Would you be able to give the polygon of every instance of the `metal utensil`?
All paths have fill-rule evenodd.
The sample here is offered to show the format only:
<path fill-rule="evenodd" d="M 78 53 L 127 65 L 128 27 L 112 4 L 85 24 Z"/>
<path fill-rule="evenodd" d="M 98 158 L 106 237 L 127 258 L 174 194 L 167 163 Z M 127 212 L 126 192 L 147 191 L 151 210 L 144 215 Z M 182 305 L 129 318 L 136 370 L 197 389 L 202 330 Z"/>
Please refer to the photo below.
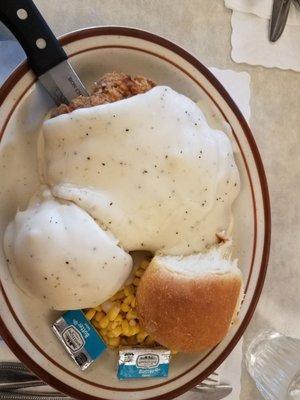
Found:
<path fill-rule="evenodd" d="M 37 379 L 19 380 L 21 378 L 17 378 L 16 381 L 3 383 L 0 386 L 0 390 L 5 390 L 5 391 L 9 390 L 13 390 L 20 389 L 36 387 L 44 386 L 48 385 L 46 383 Z"/>
<path fill-rule="evenodd" d="M 0 400 L 49 400 L 47 399 L 57 400 L 66 399 L 70 397 L 56 391 L 29 391 L 27 390 L 23 391 L 23 389 L 37 387 L 46 386 L 47 384 L 41 380 L 29 370 L 20 362 L 0 362 Z"/>
<path fill-rule="evenodd" d="M 71 400 L 71 398 L 63 394 L 61 394 L 57 392 L 24 392 L 4 391 L 0 391 L 0 400 L 66 400 L 70 399 Z"/>
<path fill-rule="evenodd" d="M 22 364 L 18 362 L 0 362 L 0 390 L 16 389 L 21 388 L 41 386 L 47 385 L 30 371 Z"/>
<path fill-rule="evenodd" d="M 26 391 L 22 392 L 18 391 L 0 391 L 0 400 L 50 400 L 63 400 L 70 399 L 69 397 L 61 393 L 57 392 L 30 392 Z M 233 389 L 230 385 L 220 385 L 212 387 L 207 387 L 199 385 L 192 390 L 200 394 L 201 394 L 201 400 L 220 400 L 226 397 L 231 393 Z"/>
<path fill-rule="evenodd" d="M 47 385 L 29 370 L 21 363 L 17 362 L 0 362 L 0 400 L 42 400 L 47 399 L 60 400 L 61 398 L 66 399 L 67 396 L 59 393 L 60 392 L 41 392 L 15 391 L 19 389 L 30 388 Z M 193 389 L 191 391 L 201 393 L 201 400 L 219 400 L 231 393 L 232 388 L 229 384 L 220 383 L 218 372 L 213 372 L 211 375 Z"/>
<path fill-rule="evenodd" d="M 32 69 L 57 105 L 64 103 L 68 104 L 73 98 L 79 95 L 87 96 L 89 94 L 68 61 L 68 57 L 32 0 L 0 0 L 0 19 L 11 31 L 15 36 L 23 48 L 28 58 L 28 61 Z"/>
<path fill-rule="evenodd" d="M 233 388 L 228 384 L 222 383 L 221 384 L 219 375 L 217 372 L 213 372 L 213 373 L 198 385 L 195 385 L 197 386 L 191 390 L 195 392 L 201 393 L 201 400 L 217 400 L 221 399 L 225 397 L 232 392 Z"/>
<path fill-rule="evenodd" d="M 269 37 L 270 41 L 273 42 L 277 41 L 281 35 L 285 27 L 287 20 L 290 8 L 291 2 L 293 0 L 274 0 L 273 4 L 272 15 L 270 22 L 270 26 Z"/>
<path fill-rule="evenodd" d="M 229 385 L 218 385 L 220 386 L 210 387 L 200 387 L 192 390 L 201 394 L 201 400 L 219 400 L 224 398 L 230 394 L 232 392 L 233 388 Z"/>
<path fill-rule="evenodd" d="M 46 400 L 50 399 L 55 400 L 68 399 L 69 397 L 61 393 L 57 392 L 38 392 L 28 391 L 24 392 L 16 391 L 11 388 L 11 390 L 5 391 L 0 391 L 0 400 Z M 224 385 L 219 385 L 212 387 L 208 387 L 199 385 L 195 388 L 191 390 L 201 394 L 201 400 L 218 400 L 222 399 L 231 393 L 233 389 L 230 385 Z"/>
<path fill-rule="evenodd" d="M 198 385 L 197 384 L 195 388 L 202 387 L 203 385 L 206 386 L 215 386 L 220 384 L 220 380 L 219 375 L 218 373 L 214 371 L 211 375 L 210 375 Z"/>

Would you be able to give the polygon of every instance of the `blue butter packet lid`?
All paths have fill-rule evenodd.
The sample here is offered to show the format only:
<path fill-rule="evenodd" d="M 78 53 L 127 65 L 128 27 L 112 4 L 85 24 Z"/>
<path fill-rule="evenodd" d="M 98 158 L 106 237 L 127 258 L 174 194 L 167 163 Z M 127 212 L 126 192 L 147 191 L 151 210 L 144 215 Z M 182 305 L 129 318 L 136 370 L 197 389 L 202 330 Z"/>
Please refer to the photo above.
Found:
<path fill-rule="evenodd" d="M 53 325 L 53 330 L 63 345 L 66 350 L 71 356 L 78 366 L 83 370 L 87 368 L 94 360 L 100 356 L 107 346 L 89 320 L 85 316 L 81 310 L 72 310 L 64 313 Z"/>
<path fill-rule="evenodd" d="M 119 351 L 119 357 L 117 377 L 121 380 L 144 378 L 160 378 L 168 376 L 171 353 L 170 350 L 158 348 L 127 348 Z"/>

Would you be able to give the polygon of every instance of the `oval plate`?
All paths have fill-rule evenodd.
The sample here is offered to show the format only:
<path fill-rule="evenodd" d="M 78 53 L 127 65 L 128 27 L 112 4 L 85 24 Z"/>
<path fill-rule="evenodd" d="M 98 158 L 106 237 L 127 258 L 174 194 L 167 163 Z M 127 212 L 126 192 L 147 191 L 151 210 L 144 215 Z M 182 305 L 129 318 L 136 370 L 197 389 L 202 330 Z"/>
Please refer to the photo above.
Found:
<path fill-rule="evenodd" d="M 40 303 L 23 295 L 13 283 L 1 247 L 1 294 L 0 298 L 1 316 L 0 333 L 17 357 L 41 378 L 55 388 L 77 399 L 111 399 L 116 400 L 173 398 L 193 387 L 212 373 L 230 353 L 242 335 L 250 320 L 260 295 L 266 273 L 270 243 L 270 207 L 267 183 L 262 162 L 252 134 L 240 111 L 222 86 L 203 64 L 183 49 L 171 42 L 153 34 L 135 29 L 118 27 L 94 27 L 67 34 L 60 39 L 75 69 L 87 87 L 106 71 L 119 71 L 147 76 L 160 84 L 168 85 L 196 101 L 200 99 L 225 123 L 231 126 L 230 136 L 234 144 L 236 161 L 241 175 L 241 193 L 234 205 L 235 228 L 234 232 L 235 254 L 238 258 L 246 286 L 246 293 L 240 313 L 239 321 L 219 345 L 205 353 L 173 356 L 168 379 L 128 381 L 124 382 L 118 381 L 115 374 L 117 358 L 113 351 L 108 351 L 84 373 L 75 366 L 52 333 L 50 326 L 59 314 L 48 310 Z M 36 150 L 35 144 L 42 122 L 52 103 L 25 62 L 13 72 L 0 90 L 1 118 L 0 130 L 1 134 L 0 153 L 2 173 L 6 171 L 18 171 L 18 175 L 13 175 L 6 190 L 0 193 L 1 208 L 0 215 L 1 243 L 6 225 L 18 208 L 26 207 L 29 197 L 38 185 Z"/>

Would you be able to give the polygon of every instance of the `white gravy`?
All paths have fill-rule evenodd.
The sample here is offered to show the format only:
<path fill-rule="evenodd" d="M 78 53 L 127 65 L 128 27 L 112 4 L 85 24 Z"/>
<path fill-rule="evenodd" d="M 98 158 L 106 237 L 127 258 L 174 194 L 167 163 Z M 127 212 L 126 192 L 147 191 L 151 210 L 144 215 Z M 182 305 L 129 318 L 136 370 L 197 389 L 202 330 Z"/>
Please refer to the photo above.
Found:
<path fill-rule="evenodd" d="M 216 232 L 228 230 L 231 219 L 231 206 L 239 191 L 239 174 L 234 160 L 231 142 L 223 132 L 211 129 L 199 107 L 189 99 L 168 87 L 158 86 L 144 94 L 113 103 L 80 110 L 45 121 L 43 128 L 44 150 L 40 155 L 43 166 L 42 178 L 52 189 L 52 193 L 59 198 L 72 201 L 85 210 L 103 227 L 113 233 L 125 250 L 146 250 L 173 255 L 184 255 L 201 251 L 216 242 Z"/>

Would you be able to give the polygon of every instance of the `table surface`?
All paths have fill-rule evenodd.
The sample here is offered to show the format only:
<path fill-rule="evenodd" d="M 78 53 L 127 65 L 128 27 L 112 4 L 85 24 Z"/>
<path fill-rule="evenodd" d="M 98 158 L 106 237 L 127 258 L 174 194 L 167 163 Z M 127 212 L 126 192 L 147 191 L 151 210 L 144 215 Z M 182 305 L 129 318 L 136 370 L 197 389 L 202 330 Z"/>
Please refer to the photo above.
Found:
<path fill-rule="evenodd" d="M 223 0 L 64 0 L 34 0 L 57 36 L 73 30 L 89 26 L 102 25 L 119 25 L 137 27 L 159 34 L 179 44 L 195 55 L 206 65 L 238 71 L 247 71 L 251 77 L 251 127 L 265 166 L 270 191 L 272 211 L 272 243 L 267 277 L 261 298 L 253 318 L 244 336 L 244 350 L 261 329 L 271 328 L 295 337 L 300 337 L 300 270 L 299 266 L 300 250 L 300 215 L 299 211 L 300 201 L 300 137 L 299 133 L 300 121 L 300 73 L 233 63 L 230 57 L 231 11 L 225 8 Z M 242 372 L 242 388 L 240 400 L 262 400 L 244 366 Z M 1 58 L 1 64 L 11 68 L 15 65 L 7 65 L 9 58 Z"/>

